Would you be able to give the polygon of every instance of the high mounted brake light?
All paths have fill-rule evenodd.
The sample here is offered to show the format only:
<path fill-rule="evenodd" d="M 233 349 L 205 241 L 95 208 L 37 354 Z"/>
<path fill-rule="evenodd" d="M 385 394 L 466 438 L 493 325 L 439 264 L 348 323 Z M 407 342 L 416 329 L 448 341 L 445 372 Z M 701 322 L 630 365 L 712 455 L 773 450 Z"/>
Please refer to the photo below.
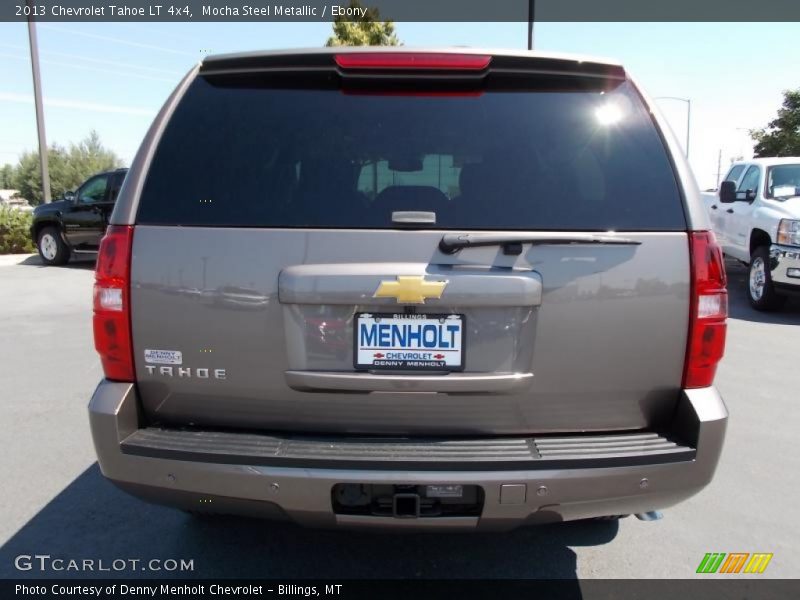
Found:
<path fill-rule="evenodd" d="M 111 225 L 107 230 L 100 244 L 95 274 L 93 323 L 95 347 L 99 354 L 106 379 L 128 382 L 134 381 L 134 372 L 130 315 L 130 267 L 133 230 L 133 226 L 117 226 Z"/>
<path fill-rule="evenodd" d="M 438 53 L 386 52 L 359 52 L 355 53 L 337 54 L 333 57 L 337 65 L 344 69 L 406 69 L 457 70 L 461 71 L 466 70 L 477 71 L 485 69 L 491 61 L 491 56 L 485 55 Z"/>
<path fill-rule="evenodd" d="M 683 384 L 683 388 L 700 388 L 712 385 L 718 364 L 723 356 L 726 336 L 726 320 L 728 313 L 727 283 L 722 252 L 712 232 L 708 231 L 689 232 L 691 272 L 690 321 Z"/>
<path fill-rule="evenodd" d="M 374 89 L 370 88 L 364 89 L 349 89 L 345 88 L 340 91 L 345 95 L 358 96 L 388 96 L 434 98 L 465 97 L 477 98 L 483 95 L 483 90 L 466 90 L 462 91 L 444 90 L 396 90 Z"/>

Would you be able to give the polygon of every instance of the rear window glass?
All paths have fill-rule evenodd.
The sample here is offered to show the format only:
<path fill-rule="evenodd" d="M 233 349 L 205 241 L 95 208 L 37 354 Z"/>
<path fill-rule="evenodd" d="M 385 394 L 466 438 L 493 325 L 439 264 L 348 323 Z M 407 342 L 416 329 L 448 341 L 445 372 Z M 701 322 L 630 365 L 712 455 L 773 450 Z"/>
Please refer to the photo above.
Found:
<path fill-rule="evenodd" d="M 200 77 L 190 86 L 165 129 L 146 178 L 137 218 L 138 223 L 212 226 L 392 228 L 392 211 L 435 211 L 438 229 L 558 230 L 674 230 L 686 228 L 682 205 L 671 163 L 650 117 L 628 82 L 610 91 L 492 91 L 462 94 L 420 94 L 350 93 L 327 89 L 274 89 L 240 81 L 222 84 Z"/>
<path fill-rule="evenodd" d="M 798 164 L 789 164 L 774 166 L 767 169 L 767 198 L 785 198 L 800 195 L 800 163 Z"/>

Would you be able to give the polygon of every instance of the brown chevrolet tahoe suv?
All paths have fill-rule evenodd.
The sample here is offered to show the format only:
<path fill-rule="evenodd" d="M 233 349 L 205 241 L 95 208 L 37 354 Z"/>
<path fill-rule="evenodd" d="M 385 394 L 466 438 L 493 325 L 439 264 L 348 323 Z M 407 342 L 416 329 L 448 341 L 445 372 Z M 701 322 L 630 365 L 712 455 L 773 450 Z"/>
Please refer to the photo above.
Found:
<path fill-rule="evenodd" d="M 91 426 L 101 470 L 113 483 L 141 498 L 189 510 L 257 515 L 319 526 L 505 529 L 525 524 L 631 514 L 646 516 L 689 498 L 711 481 L 722 447 L 728 412 L 712 381 L 724 348 L 727 304 L 723 263 L 689 168 L 663 119 L 620 65 L 592 59 L 524 52 L 338 48 L 209 56 L 180 83 L 153 123 L 128 173 L 100 248 L 94 299 L 94 339 L 106 373 L 89 404 Z"/>

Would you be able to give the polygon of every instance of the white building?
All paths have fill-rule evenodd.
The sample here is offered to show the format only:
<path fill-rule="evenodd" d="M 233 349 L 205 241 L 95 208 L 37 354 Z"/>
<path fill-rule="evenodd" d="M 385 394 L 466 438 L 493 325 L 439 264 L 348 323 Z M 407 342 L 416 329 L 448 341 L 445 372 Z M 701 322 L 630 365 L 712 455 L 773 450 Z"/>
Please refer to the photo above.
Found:
<path fill-rule="evenodd" d="M 19 190 L 7 189 L 0 189 L 0 205 L 8 206 L 24 211 L 31 211 L 34 209 L 29 204 L 27 200 L 21 197 Z"/>

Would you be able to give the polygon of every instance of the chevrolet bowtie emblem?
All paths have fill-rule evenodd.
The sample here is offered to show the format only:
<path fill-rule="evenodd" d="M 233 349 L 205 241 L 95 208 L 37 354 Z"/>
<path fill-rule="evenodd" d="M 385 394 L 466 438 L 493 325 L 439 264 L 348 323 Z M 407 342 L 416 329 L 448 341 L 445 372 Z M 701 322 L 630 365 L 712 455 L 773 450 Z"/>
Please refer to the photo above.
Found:
<path fill-rule="evenodd" d="M 448 281 L 426 281 L 424 276 L 398 276 L 396 281 L 382 281 L 378 287 L 373 297 L 376 298 L 395 298 L 398 304 L 423 304 L 426 298 L 441 298 Z"/>

